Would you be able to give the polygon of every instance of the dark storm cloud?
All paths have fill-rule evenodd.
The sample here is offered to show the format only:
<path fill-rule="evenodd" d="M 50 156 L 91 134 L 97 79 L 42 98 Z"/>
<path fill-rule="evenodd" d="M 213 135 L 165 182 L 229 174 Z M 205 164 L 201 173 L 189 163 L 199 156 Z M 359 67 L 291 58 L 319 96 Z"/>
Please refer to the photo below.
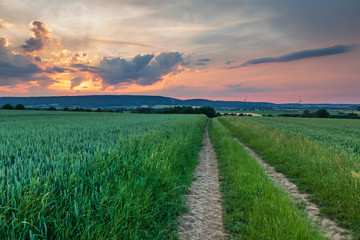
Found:
<path fill-rule="evenodd" d="M 4 62 L 0 61 L 0 78 L 24 78 L 29 77 L 36 73 L 40 73 L 44 71 L 40 68 L 35 64 L 30 63 L 20 66 L 17 65 L 10 62 Z"/>
<path fill-rule="evenodd" d="M 34 80 L 33 77 L 34 74 L 41 73 L 44 71 L 34 63 L 32 56 L 25 56 L 17 54 L 13 54 L 10 50 L 8 50 L 6 46 L 7 40 L 3 38 L 0 38 L 0 85 L 3 86 L 15 85 L 20 81 L 24 81 L 26 82 Z"/>
<path fill-rule="evenodd" d="M 50 39 L 51 35 L 49 30 L 44 23 L 43 23 L 39 21 L 34 21 L 31 23 L 32 27 L 31 29 L 32 33 L 32 37 L 26 40 L 25 41 L 26 44 L 21 46 L 24 50 L 26 52 L 31 52 L 38 51 L 42 50 L 45 46 L 46 40 Z"/>
<path fill-rule="evenodd" d="M 305 50 L 291 53 L 289 54 L 277 57 L 269 57 L 254 59 L 248 61 L 244 63 L 239 66 L 234 66 L 229 68 L 231 69 L 248 66 L 249 65 L 253 65 L 265 63 L 280 62 L 286 62 L 299 60 L 309 58 L 320 57 L 339 54 L 350 52 L 355 46 L 353 45 L 336 45 L 336 46 L 318 49 Z"/>
<path fill-rule="evenodd" d="M 183 59 L 181 54 L 177 52 L 170 52 L 166 53 L 164 52 L 155 57 L 153 54 L 142 55 L 144 56 L 139 55 L 135 56 L 132 60 L 127 60 L 119 58 L 112 58 L 114 59 L 104 58 L 101 62 L 99 68 L 103 70 L 97 74 L 103 79 L 104 84 L 115 85 L 125 83 L 133 83 L 141 85 L 150 85 L 161 80 L 162 76 L 167 74 L 176 70 L 177 66 L 183 63 Z"/>

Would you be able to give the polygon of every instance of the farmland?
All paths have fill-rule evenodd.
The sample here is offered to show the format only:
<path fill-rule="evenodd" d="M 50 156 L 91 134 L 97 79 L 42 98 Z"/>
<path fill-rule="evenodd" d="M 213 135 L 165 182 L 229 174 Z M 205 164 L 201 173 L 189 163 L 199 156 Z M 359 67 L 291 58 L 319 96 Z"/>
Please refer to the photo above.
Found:
<path fill-rule="evenodd" d="M 2 110 L 0 114 L 0 239 L 178 239 L 178 216 L 186 212 L 184 197 L 192 181 L 198 177 L 193 174 L 198 161 L 198 156 L 207 119 L 204 115 L 112 113 L 106 112 L 10 111 Z M 360 173 L 359 140 L 360 120 L 329 119 L 228 117 L 210 119 L 209 131 L 219 164 L 221 190 L 224 206 L 224 224 L 232 239 L 325 239 L 323 232 L 308 217 L 303 205 L 295 202 L 284 189 L 275 184 L 262 167 L 243 148 L 239 141 L 252 148 L 267 162 L 297 185 L 301 192 L 310 194 L 310 199 L 320 207 L 321 214 L 333 220 L 352 232 L 354 239 L 360 239 L 360 191 L 359 187 Z"/>
<path fill-rule="evenodd" d="M 252 157 L 250 157 L 233 137 L 230 131 L 216 119 L 211 121 L 210 132 L 212 139 L 219 161 L 219 166 L 222 178 L 222 187 L 225 206 L 224 220 L 227 228 L 233 239 L 307 239 L 325 239 L 310 222 L 306 217 L 304 210 L 298 207 L 290 198 L 285 191 L 277 186 L 270 180 L 261 167 Z"/>
<path fill-rule="evenodd" d="M 352 155 L 355 157 L 360 157 L 360 143 L 359 139 L 360 133 L 360 121 L 355 119 L 328 119 L 310 118 L 311 119 L 300 118 L 248 118 L 249 121 L 279 128 L 289 133 L 296 134 L 303 137 L 318 141 L 328 147 L 342 151 L 345 155 Z"/>
<path fill-rule="evenodd" d="M 0 239 L 163 239 L 176 237 L 176 216 L 185 210 L 182 197 L 191 181 L 193 170 L 197 162 L 197 155 L 201 145 L 202 136 L 206 121 L 206 117 L 202 115 L 148 115 L 130 114 L 16 111 L 0 111 Z"/>
<path fill-rule="evenodd" d="M 279 172 L 283 173 L 299 186 L 300 191 L 311 195 L 311 200 L 319 206 L 322 214 L 336 221 L 342 226 L 352 231 L 355 239 L 360 239 L 360 222 L 358 217 L 360 213 L 360 198 L 359 179 L 356 174 L 360 172 L 360 165 L 358 153 L 356 149 L 358 142 L 355 135 L 358 131 L 359 121 L 326 119 L 309 119 L 255 118 L 223 117 L 218 120 L 236 137 L 240 139 L 244 144 L 252 148 Z M 342 145 L 343 139 L 347 139 L 348 145 Z"/>

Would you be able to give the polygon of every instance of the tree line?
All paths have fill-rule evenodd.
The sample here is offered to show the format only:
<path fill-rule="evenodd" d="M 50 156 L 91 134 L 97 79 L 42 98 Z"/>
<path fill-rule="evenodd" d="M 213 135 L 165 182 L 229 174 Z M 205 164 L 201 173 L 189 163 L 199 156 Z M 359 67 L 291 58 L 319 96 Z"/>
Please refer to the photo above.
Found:
<path fill-rule="evenodd" d="M 212 118 L 220 115 L 214 108 L 207 106 L 195 108 L 190 107 L 186 106 L 176 106 L 171 108 L 138 108 L 131 110 L 131 113 L 135 113 L 158 114 L 204 114 L 209 117 Z M 99 108 L 95 109 L 85 108 L 78 108 L 80 107 L 69 109 L 71 108 L 66 107 L 62 109 L 58 109 L 54 107 L 50 107 L 42 110 L 55 111 L 63 111 L 86 112 L 123 112 L 130 109 L 120 109 L 116 110 L 110 109 L 103 109 Z M 41 110 L 39 109 L 26 109 L 23 104 L 17 104 L 15 107 L 10 104 L 6 104 L 0 109 L 13 110 Z"/>
<path fill-rule="evenodd" d="M 131 111 L 133 113 L 157 114 L 205 114 L 207 117 L 212 118 L 218 116 L 220 116 L 213 107 L 207 106 L 199 107 L 195 108 L 187 106 L 174 106 L 176 107 L 168 108 L 137 108 Z"/>
<path fill-rule="evenodd" d="M 332 115 L 325 109 L 320 109 L 312 113 L 310 110 L 304 110 L 303 113 L 299 114 L 292 114 L 288 113 L 284 114 L 280 114 L 277 116 L 282 117 L 295 117 L 314 118 L 339 118 L 356 119 L 360 119 L 360 116 L 357 114 L 352 112 L 347 114 L 341 113 L 336 115 Z"/>

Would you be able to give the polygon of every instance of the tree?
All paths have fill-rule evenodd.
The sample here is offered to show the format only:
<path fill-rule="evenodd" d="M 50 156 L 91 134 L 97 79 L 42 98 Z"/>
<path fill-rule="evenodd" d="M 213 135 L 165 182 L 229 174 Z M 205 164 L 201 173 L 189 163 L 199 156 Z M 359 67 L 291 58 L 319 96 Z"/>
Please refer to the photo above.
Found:
<path fill-rule="evenodd" d="M 357 111 L 360 111 L 360 105 L 358 108 L 357 106 Z"/>
<path fill-rule="evenodd" d="M 316 111 L 315 116 L 319 118 L 328 118 L 330 114 L 329 113 L 326 109 L 318 109 L 320 110 Z"/>
<path fill-rule="evenodd" d="M 347 118 L 352 119 L 357 119 L 358 117 L 359 116 L 355 113 L 348 113 L 347 116 Z"/>
<path fill-rule="evenodd" d="M 25 110 L 26 109 L 24 105 L 22 104 L 18 104 L 15 106 L 15 110 Z"/>
<path fill-rule="evenodd" d="M 54 107 L 50 107 L 46 110 L 51 111 L 55 111 L 58 110 Z"/>
<path fill-rule="evenodd" d="M 213 107 L 207 106 L 203 106 L 205 107 L 196 108 L 195 111 L 196 114 L 204 114 L 208 117 L 211 118 L 216 117 L 216 111 Z"/>
<path fill-rule="evenodd" d="M 6 104 L 2 106 L 2 109 L 11 110 L 15 109 L 14 108 L 11 104 Z"/>
<path fill-rule="evenodd" d="M 310 110 L 304 110 L 303 112 L 303 116 L 306 117 L 311 117 L 311 113 Z"/>
<path fill-rule="evenodd" d="M 67 107 L 66 107 L 62 110 L 65 111 L 69 111 L 71 110 Z"/>

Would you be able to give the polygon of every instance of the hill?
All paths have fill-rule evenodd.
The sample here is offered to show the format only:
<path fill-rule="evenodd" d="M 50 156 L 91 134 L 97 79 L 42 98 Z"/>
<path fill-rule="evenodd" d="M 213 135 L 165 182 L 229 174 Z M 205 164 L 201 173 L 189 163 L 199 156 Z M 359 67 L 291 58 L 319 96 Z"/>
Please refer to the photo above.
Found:
<path fill-rule="evenodd" d="M 61 96 L 39 97 L 0 97 L 0 107 L 8 103 L 14 106 L 17 104 L 22 104 L 29 108 L 36 108 L 43 109 L 51 107 L 60 108 L 66 107 L 71 108 L 81 107 L 82 108 L 102 108 L 107 109 L 111 108 L 115 109 L 122 108 L 153 107 L 170 107 L 174 105 L 185 106 L 210 106 L 219 109 L 302 109 L 318 109 L 320 108 L 333 109 L 356 110 L 359 105 L 353 104 L 300 104 L 296 103 L 280 104 L 265 102 L 253 102 L 231 101 L 216 101 L 204 99 L 194 99 L 182 100 L 170 97 L 138 95 L 88 95 L 84 96 Z"/>

